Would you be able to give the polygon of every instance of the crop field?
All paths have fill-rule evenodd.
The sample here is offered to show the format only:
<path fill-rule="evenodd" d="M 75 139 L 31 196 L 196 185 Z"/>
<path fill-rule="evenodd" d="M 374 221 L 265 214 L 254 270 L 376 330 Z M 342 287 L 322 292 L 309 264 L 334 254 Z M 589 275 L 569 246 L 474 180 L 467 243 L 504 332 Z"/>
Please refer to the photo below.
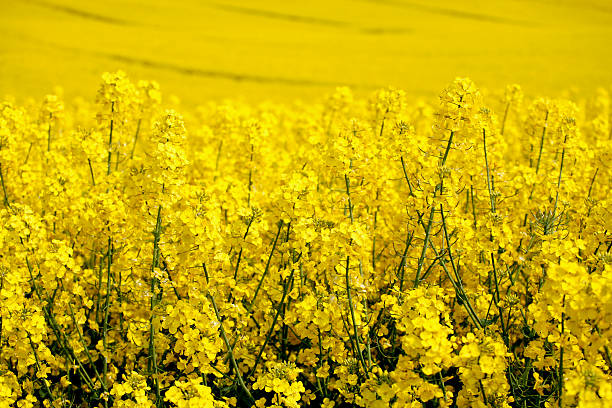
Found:
<path fill-rule="evenodd" d="M 605 1 L 428 2 L 395 0 L 338 2 L 120 1 L 3 0 L 0 16 L 0 274 L 0 408 L 214 408 L 383 407 L 602 408 L 612 407 L 612 163 L 612 5 Z"/>
<path fill-rule="evenodd" d="M 0 5 L 0 94 L 41 98 L 58 86 L 63 87 L 69 100 L 76 96 L 91 98 L 102 72 L 123 69 L 136 78 L 155 78 L 169 95 L 175 95 L 190 106 L 201 105 L 203 101 L 241 98 L 256 102 L 269 99 L 291 102 L 295 99 L 315 100 L 338 85 L 350 86 L 357 95 L 366 96 L 374 90 L 391 85 L 403 89 L 410 95 L 432 98 L 455 76 L 468 76 L 483 88 L 497 89 L 511 83 L 520 83 L 528 95 L 559 96 L 565 91 L 577 88 L 588 91 L 611 83 L 612 3 L 608 0 L 467 0 L 463 1 L 389 0 L 280 1 L 276 0 L 243 1 L 233 0 L 116 0 L 94 1 L 64 0 L 1 0 Z"/>

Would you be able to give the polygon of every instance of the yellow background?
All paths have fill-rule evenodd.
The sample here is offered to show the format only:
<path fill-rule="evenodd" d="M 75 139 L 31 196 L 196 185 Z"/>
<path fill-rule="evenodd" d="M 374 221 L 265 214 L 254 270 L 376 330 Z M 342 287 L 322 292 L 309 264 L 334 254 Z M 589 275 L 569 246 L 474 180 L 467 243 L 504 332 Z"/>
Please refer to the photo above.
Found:
<path fill-rule="evenodd" d="M 0 0 L 0 94 L 40 97 L 58 85 L 64 86 L 67 97 L 93 95 L 104 71 L 123 69 L 134 79 L 154 79 L 159 81 L 165 94 L 175 94 L 188 104 L 229 97 L 243 97 L 248 100 L 271 100 L 308 99 L 322 95 L 337 85 L 351 85 L 358 94 L 389 85 L 398 86 L 417 96 L 433 96 L 456 76 L 469 76 L 481 87 L 499 88 L 509 83 L 520 83 L 527 93 L 557 94 L 571 87 L 587 90 L 612 84 L 612 0 L 428 1 L 424 0 L 282 1 L 189 0 L 171 1 L 152 0 L 104 1 L 52 0 Z"/>

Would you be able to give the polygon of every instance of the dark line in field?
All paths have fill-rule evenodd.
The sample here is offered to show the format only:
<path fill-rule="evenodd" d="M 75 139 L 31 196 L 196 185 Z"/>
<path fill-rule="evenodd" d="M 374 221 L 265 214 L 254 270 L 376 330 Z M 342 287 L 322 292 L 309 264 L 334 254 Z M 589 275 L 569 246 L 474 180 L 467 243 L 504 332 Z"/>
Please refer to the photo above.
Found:
<path fill-rule="evenodd" d="M 373 35 L 396 34 L 405 34 L 414 32 L 411 29 L 395 28 L 373 27 L 369 28 L 364 28 L 360 29 L 361 32 L 367 34 Z"/>
<path fill-rule="evenodd" d="M 570 4 L 554 1 L 556 0 L 520 0 L 518 1 L 529 3 L 535 2 L 541 4 L 553 7 L 559 7 L 572 8 L 589 9 L 593 11 L 601 12 L 609 14 L 612 14 L 612 7 L 607 7 L 604 5 L 600 5 L 585 1 L 581 1 L 580 3 L 576 4 Z"/>
<path fill-rule="evenodd" d="M 323 87 L 338 86 L 347 86 L 357 89 L 373 90 L 383 87 L 375 84 L 361 84 L 344 82 L 326 81 L 318 81 L 307 79 L 280 77 L 272 77 L 260 75 L 255 75 L 187 67 L 174 64 L 155 61 L 146 59 L 130 57 L 124 55 L 87 50 L 58 44 L 44 40 L 41 40 L 23 33 L 16 34 L 28 41 L 55 49 L 66 51 L 71 53 L 88 54 L 96 57 L 108 59 L 125 63 L 138 65 L 150 68 L 169 71 L 184 75 L 232 80 L 239 82 L 272 83 L 299 86 L 319 86 Z M 0 32 L 4 30 L 0 26 Z"/>
<path fill-rule="evenodd" d="M 166 70 L 186 75 L 233 80 L 239 82 L 273 83 L 289 85 L 308 86 L 336 86 L 343 85 L 356 88 L 375 89 L 377 85 L 361 84 L 353 84 L 341 82 L 323 81 L 317 81 L 306 79 L 301 79 L 281 77 L 271 77 L 259 75 L 246 74 L 187 67 L 166 63 L 136 58 L 115 54 L 97 53 L 96 51 L 95 55 L 126 63 L 135 64 L 151 68 Z"/>
<path fill-rule="evenodd" d="M 281 13 L 265 10 L 237 6 L 215 3 L 213 7 L 223 10 L 243 14 L 269 18 L 303 23 L 324 25 L 338 27 L 352 27 L 348 22 L 343 21 L 298 15 Z"/>
<path fill-rule="evenodd" d="M 371 35 L 394 34 L 402 34 L 411 32 L 413 30 L 401 28 L 373 27 L 363 27 L 344 21 L 307 16 L 291 14 L 281 13 L 273 11 L 257 9 L 217 3 L 212 6 L 218 9 L 230 12 L 246 15 L 300 23 L 315 25 L 320 25 L 355 30 L 362 33 Z"/>
<path fill-rule="evenodd" d="M 112 17 L 105 16 L 74 8 L 56 4 L 49 2 L 41 0 L 27 0 L 27 2 L 56 11 L 82 18 L 96 21 L 110 24 L 127 26 L 130 25 L 139 25 L 133 22 Z"/>
<path fill-rule="evenodd" d="M 77 54 L 89 54 L 96 57 L 108 59 L 125 63 L 139 65 L 150 68 L 169 71 L 184 75 L 224 79 L 248 82 L 292 85 L 295 86 L 319 86 L 324 87 L 347 86 L 354 89 L 371 90 L 381 89 L 385 87 L 377 84 L 359 83 L 353 83 L 337 81 L 318 81 L 307 79 L 301 79 L 281 77 L 272 77 L 228 72 L 186 67 L 182 66 L 116 54 L 93 51 L 58 44 L 43 40 L 21 33 L 12 33 L 27 41 L 54 49 Z M 402 88 L 406 91 L 416 94 L 430 94 L 430 90 Z M 0 27 L 0 33 L 4 30 Z"/>
<path fill-rule="evenodd" d="M 414 9 L 435 14 L 484 22 L 506 24 L 520 26 L 533 26 L 533 24 L 529 22 L 484 14 L 465 11 L 461 10 L 444 8 L 416 3 L 396 0 L 361 0 L 364 1 L 380 4 L 385 4 L 407 9 Z"/>

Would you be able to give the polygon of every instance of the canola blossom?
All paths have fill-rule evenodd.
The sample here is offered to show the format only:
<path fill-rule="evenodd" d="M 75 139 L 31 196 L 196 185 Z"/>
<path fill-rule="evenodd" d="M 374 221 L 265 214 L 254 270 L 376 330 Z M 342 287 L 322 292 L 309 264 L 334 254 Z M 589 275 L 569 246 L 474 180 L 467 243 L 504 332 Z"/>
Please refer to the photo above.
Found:
<path fill-rule="evenodd" d="M 349 88 L 339 88 L 319 103 L 250 105 L 236 102 L 211 103 L 196 109 L 167 108 L 156 81 L 131 81 L 124 72 L 105 73 L 95 101 L 65 102 L 61 95 L 49 95 L 41 102 L 0 101 L 0 407 L 396 407 L 608 407 L 612 405 L 612 222 L 610 196 L 612 151 L 611 96 L 606 89 L 570 100 L 523 96 L 519 85 L 483 94 L 470 79 L 457 78 L 441 94 L 437 105 L 413 100 L 398 88 L 381 89 L 365 99 L 354 98 Z"/>

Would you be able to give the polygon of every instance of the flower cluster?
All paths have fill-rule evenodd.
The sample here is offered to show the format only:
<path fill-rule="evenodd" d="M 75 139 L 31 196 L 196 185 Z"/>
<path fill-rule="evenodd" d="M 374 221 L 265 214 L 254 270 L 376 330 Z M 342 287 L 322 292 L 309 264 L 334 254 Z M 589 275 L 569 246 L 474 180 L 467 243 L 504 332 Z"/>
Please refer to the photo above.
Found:
<path fill-rule="evenodd" d="M 163 105 L 158 83 L 147 81 L 132 82 L 123 71 L 104 75 L 95 103 L 65 101 L 61 92 L 22 106 L 10 100 L 0 101 L 0 407 L 327 407 L 604 407 L 612 405 L 612 329 L 611 98 L 608 90 L 573 100 L 526 97 L 516 84 L 498 92 L 481 92 L 469 78 L 452 81 L 436 103 L 412 100 L 404 91 L 388 87 L 362 99 L 341 87 L 318 103 L 253 106 L 236 102 L 211 103 L 195 109 Z"/>

